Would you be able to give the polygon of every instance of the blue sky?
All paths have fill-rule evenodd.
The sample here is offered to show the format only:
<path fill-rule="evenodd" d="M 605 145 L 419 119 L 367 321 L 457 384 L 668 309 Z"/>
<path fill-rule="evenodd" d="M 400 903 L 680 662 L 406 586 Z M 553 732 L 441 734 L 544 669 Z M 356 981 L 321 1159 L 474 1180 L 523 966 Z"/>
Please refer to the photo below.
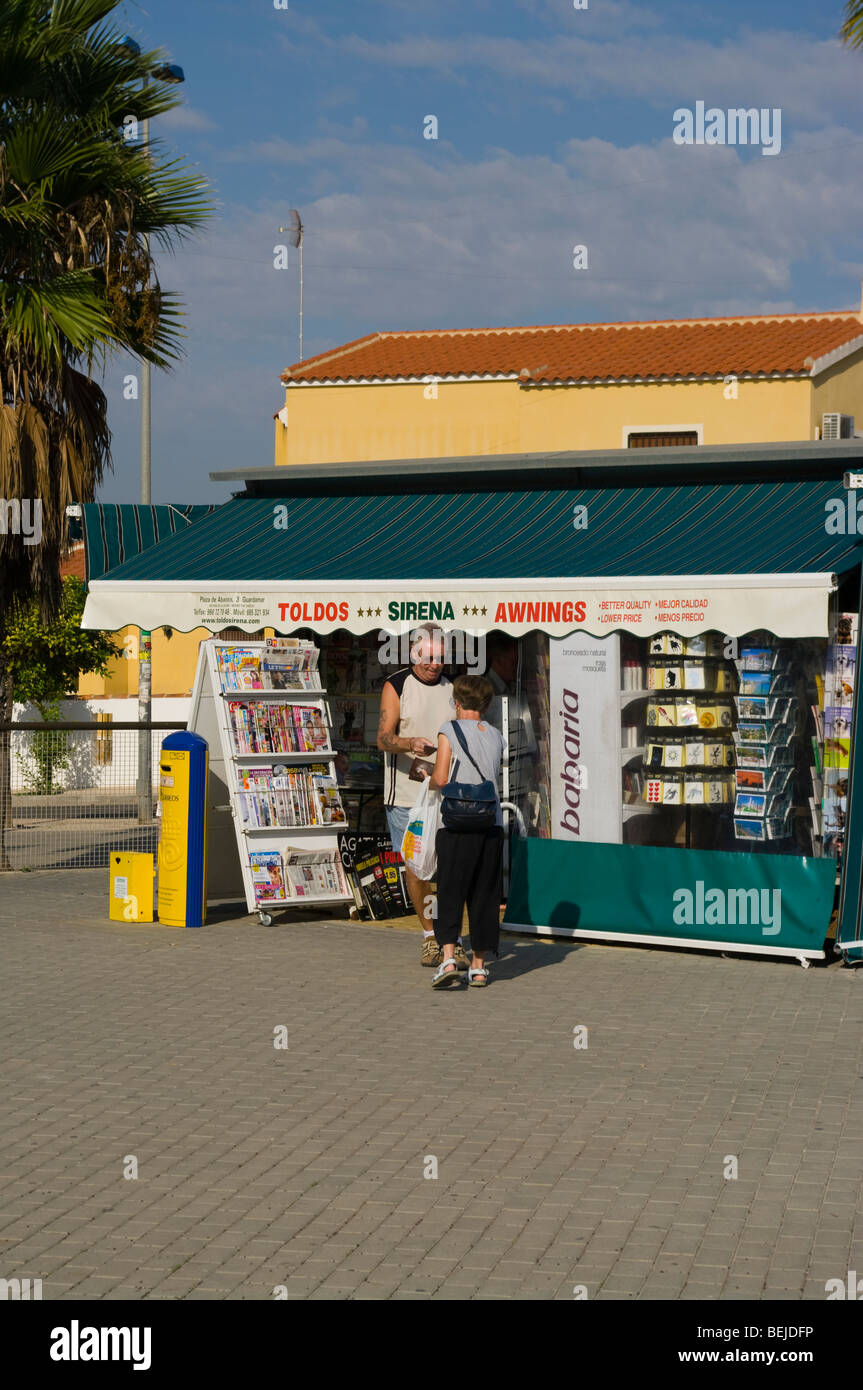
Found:
<path fill-rule="evenodd" d="M 208 174 L 218 201 L 218 213 L 203 235 L 158 262 L 162 285 L 182 294 L 186 307 L 186 357 L 171 373 L 153 373 L 153 501 L 224 501 L 230 489 L 209 483 L 209 471 L 273 462 L 273 415 L 284 402 L 278 373 L 297 358 L 297 265 L 276 271 L 272 252 L 289 208 L 299 207 L 305 223 L 305 356 L 376 330 L 618 320 L 859 307 L 863 269 L 863 55 L 838 44 L 843 0 L 656 1 L 590 0 L 585 10 L 566 0 L 294 0 L 283 11 L 268 0 L 153 0 L 119 6 L 118 23 L 147 47 L 159 46 L 186 70 L 182 107 L 154 123 L 153 134 Z M 765 157 L 759 148 L 674 144 L 673 111 L 699 101 L 713 107 L 781 108 L 782 152 Z M 135 363 L 117 358 L 106 375 L 116 467 L 99 494 L 102 501 L 138 499 L 140 405 L 123 397 L 123 379 Z M 572 248 L 588 247 L 589 269 L 573 271 Z M 422 138 L 427 114 L 438 119 L 438 140 Z"/>

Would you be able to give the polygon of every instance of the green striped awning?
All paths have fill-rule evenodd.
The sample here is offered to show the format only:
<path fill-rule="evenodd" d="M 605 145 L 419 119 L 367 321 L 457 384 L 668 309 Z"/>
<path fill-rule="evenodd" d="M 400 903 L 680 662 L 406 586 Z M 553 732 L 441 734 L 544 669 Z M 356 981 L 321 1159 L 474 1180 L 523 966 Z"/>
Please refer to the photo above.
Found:
<path fill-rule="evenodd" d="M 373 580 L 570 576 L 775 573 L 793 571 L 841 571 L 857 563 L 860 537 L 827 534 L 825 504 L 843 491 L 834 481 L 804 481 L 789 483 L 415 495 L 233 500 L 193 526 L 179 525 L 179 533 L 156 548 L 138 549 L 109 573 L 110 580 L 153 580 L 235 582 L 368 579 Z M 174 510 L 125 508 L 129 512 Z"/>
<path fill-rule="evenodd" d="M 193 524 L 217 510 L 216 505 L 187 505 L 175 504 L 145 505 L 91 503 L 81 505 L 88 579 L 95 580 L 175 534 L 184 532 Z"/>
<path fill-rule="evenodd" d="M 788 482 L 422 494 L 235 499 L 171 538 L 129 558 L 92 587 L 86 625 L 110 626 L 105 617 L 141 623 L 132 613 L 150 612 L 144 626 L 289 627 L 305 622 L 325 631 L 342 625 L 361 631 L 383 617 L 398 621 L 441 616 L 422 607 L 438 603 L 447 619 L 473 617 L 500 626 L 502 611 L 512 629 L 610 630 L 613 613 L 627 614 L 617 625 L 644 631 L 649 616 L 666 616 L 676 593 L 693 623 L 708 590 L 782 589 L 787 609 L 816 576 L 820 586 L 860 561 L 858 536 L 828 532 L 831 499 L 845 500 L 842 487 L 832 480 Z M 629 621 L 636 609 L 615 608 L 622 594 L 643 605 L 640 622 Z M 712 606 L 713 627 L 730 632 L 727 612 Z M 796 576 L 800 582 L 771 583 L 767 576 Z M 530 596 L 546 607 L 530 608 Z M 584 614 L 577 607 L 584 589 Z"/>

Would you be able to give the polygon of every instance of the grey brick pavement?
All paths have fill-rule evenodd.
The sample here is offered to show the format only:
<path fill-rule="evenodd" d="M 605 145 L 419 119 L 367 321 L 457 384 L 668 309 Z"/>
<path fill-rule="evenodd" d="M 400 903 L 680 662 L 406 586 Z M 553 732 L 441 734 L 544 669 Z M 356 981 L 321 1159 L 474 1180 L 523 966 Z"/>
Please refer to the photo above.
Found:
<path fill-rule="evenodd" d="M 197 932 L 107 922 L 107 871 L 0 875 L 0 947 L 3 957 L 0 1277 L 42 1278 L 44 1297 L 270 1299 L 279 1284 L 295 1299 L 572 1299 L 574 1285 L 585 1285 L 590 1299 L 823 1299 L 825 1281 L 863 1268 L 863 978 L 851 970 L 663 951 L 507 939 L 490 989 L 432 992 L 414 932 L 323 920 L 263 927 L 249 917 L 224 918 Z M 573 1049 L 573 1027 L 589 1027 L 588 1050 Z M 289 1029 L 288 1051 L 272 1046 L 278 1024 Z M 122 1177 L 127 1155 L 138 1158 L 138 1180 Z M 438 1159 L 439 1179 L 423 1178 L 424 1158 Z M 737 1181 L 722 1176 L 729 1154 L 740 1162 Z"/>

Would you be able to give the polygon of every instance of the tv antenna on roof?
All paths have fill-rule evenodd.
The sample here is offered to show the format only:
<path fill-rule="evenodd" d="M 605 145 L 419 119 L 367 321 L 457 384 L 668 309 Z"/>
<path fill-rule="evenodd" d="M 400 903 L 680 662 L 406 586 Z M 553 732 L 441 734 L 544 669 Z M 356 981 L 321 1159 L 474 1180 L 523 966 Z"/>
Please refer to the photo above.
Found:
<path fill-rule="evenodd" d="M 287 244 L 299 249 L 299 360 L 303 360 L 303 236 L 304 228 L 299 212 L 295 209 L 291 209 L 289 215 L 289 224 L 279 228 L 280 233 L 287 233 Z"/>

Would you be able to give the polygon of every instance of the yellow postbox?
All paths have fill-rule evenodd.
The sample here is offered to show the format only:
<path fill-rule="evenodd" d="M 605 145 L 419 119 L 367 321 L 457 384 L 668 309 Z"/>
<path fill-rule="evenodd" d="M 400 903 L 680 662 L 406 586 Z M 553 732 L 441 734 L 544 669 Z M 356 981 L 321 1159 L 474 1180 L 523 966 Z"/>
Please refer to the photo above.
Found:
<path fill-rule="evenodd" d="M 196 733 L 178 732 L 167 737 L 163 742 L 160 754 L 159 800 L 161 824 L 158 857 L 158 916 L 161 923 L 172 926 L 201 927 L 206 919 L 206 856 L 208 748 L 206 741 Z"/>
<path fill-rule="evenodd" d="M 133 852 L 111 852 L 109 863 L 109 918 L 114 921 L 137 922 L 150 922 L 154 920 L 153 905 L 154 859 L 152 854 Z"/>

